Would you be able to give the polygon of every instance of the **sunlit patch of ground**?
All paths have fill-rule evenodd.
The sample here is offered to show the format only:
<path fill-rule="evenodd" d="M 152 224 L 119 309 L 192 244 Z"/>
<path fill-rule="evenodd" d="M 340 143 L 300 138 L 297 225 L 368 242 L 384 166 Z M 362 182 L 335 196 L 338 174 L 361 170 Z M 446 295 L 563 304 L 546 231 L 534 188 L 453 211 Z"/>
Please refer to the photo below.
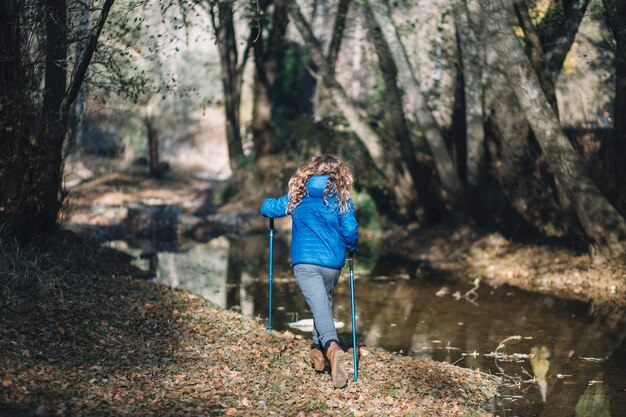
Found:
<path fill-rule="evenodd" d="M 566 248 L 549 245 L 510 242 L 498 233 L 484 235 L 462 227 L 456 230 L 440 227 L 427 230 L 397 231 L 390 233 L 386 239 L 390 241 L 390 245 L 410 257 L 428 262 L 435 268 L 453 271 L 472 280 L 479 277 L 493 285 L 507 284 L 531 291 L 552 294 L 569 299 L 614 304 L 621 307 L 626 307 L 626 261 L 624 257 L 595 266 L 588 255 L 577 253 Z"/>
<path fill-rule="evenodd" d="M 377 348 L 362 348 L 358 382 L 350 381 L 346 389 L 332 389 L 329 373 L 317 374 L 307 362 L 308 343 L 287 332 L 268 332 L 262 323 L 216 307 L 194 295 L 164 286 L 131 278 L 119 268 L 120 258 L 111 263 L 113 251 L 93 246 L 87 260 L 81 248 L 48 267 L 36 269 L 50 280 L 59 279 L 57 290 L 33 299 L 28 289 L 19 290 L 11 297 L 0 302 L 0 413 L 11 415 L 112 415 L 187 416 L 210 415 L 246 416 L 261 415 L 317 416 L 336 415 L 375 416 L 434 416 L 488 415 L 482 407 L 495 392 L 496 378 L 447 364 L 396 356 Z M 65 242 L 63 252 L 73 245 L 87 245 L 72 238 Z M 33 251 L 28 254 L 37 260 L 44 255 Z M 55 245 L 51 249 L 53 254 L 62 249 Z M 73 267 L 78 263 L 88 263 L 84 268 Z"/>
<path fill-rule="evenodd" d="M 135 203 L 181 205 L 187 207 L 199 206 L 206 197 L 206 191 L 215 183 L 188 177 L 183 177 L 175 179 L 154 179 L 147 176 L 133 175 L 126 173 L 114 173 L 85 182 L 69 190 L 68 199 L 68 207 L 93 205 L 98 204 L 119 205 Z"/>

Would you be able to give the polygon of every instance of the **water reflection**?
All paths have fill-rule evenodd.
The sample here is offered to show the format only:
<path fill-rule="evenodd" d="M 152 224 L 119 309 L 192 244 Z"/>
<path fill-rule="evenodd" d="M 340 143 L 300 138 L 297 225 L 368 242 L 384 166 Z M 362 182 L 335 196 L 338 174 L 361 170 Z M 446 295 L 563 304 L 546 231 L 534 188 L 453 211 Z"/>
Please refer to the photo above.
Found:
<path fill-rule="evenodd" d="M 550 366 L 550 350 L 546 345 L 532 346 L 529 356 L 533 374 L 536 379 L 541 395 L 542 401 L 546 403 L 547 395 L 547 381 L 546 377 Z"/>
<path fill-rule="evenodd" d="M 414 262 L 407 261 L 396 255 L 381 256 L 372 251 L 369 259 L 356 258 L 356 294 L 358 339 L 362 343 L 417 357 L 446 361 L 485 372 L 503 372 L 522 389 L 523 397 L 519 399 L 519 390 L 510 389 L 504 401 L 494 405 L 493 412 L 502 416 L 619 416 L 626 406 L 626 383 L 623 375 L 626 370 L 626 326 L 623 312 L 525 292 L 507 287 L 493 288 L 431 271 Z M 166 284 L 183 287 L 201 295 L 219 306 L 237 310 L 250 317 L 267 317 L 267 240 L 264 235 L 233 239 L 220 237 L 203 244 L 181 245 L 178 252 L 158 252 L 157 280 Z M 297 288 L 288 262 L 289 242 L 284 237 L 275 239 L 274 256 L 274 297 L 273 326 L 279 330 L 288 328 L 289 323 L 310 319 L 311 314 Z M 336 291 L 334 310 L 336 320 L 347 324 L 340 331 L 340 337 L 348 343 L 351 339 L 348 274 L 345 270 Z M 473 288 L 479 304 L 453 294 L 467 294 Z M 491 355 L 501 342 L 513 335 L 521 336 L 506 343 L 495 356 Z"/>

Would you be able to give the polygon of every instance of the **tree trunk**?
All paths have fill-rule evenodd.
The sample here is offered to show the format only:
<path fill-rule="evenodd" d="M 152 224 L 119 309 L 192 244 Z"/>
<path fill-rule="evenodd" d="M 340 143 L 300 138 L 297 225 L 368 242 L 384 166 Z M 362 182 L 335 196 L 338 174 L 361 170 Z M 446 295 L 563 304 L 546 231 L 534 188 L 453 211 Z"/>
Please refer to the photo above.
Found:
<path fill-rule="evenodd" d="M 39 140 L 38 146 L 44 159 L 42 164 L 33 173 L 33 193 L 42 210 L 40 216 L 41 227 L 40 231 L 44 233 L 51 232 L 56 226 L 56 220 L 63 200 L 62 191 L 62 149 L 66 131 L 66 120 L 62 120 L 61 107 L 66 89 L 66 68 L 67 50 L 66 27 L 66 5 L 65 0 L 46 0 L 45 5 L 46 50 L 42 116 L 43 133 Z"/>
<path fill-rule="evenodd" d="M 403 161 L 410 176 L 417 192 L 415 204 L 419 201 L 424 207 L 424 221 L 431 222 L 439 220 L 444 210 L 443 203 L 434 192 L 430 190 L 429 183 L 431 175 L 418 164 L 415 151 L 408 128 L 402 103 L 402 94 L 397 85 L 397 70 L 390 52 L 369 5 L 365 2 L 363 9 L 370 36 L 375 48 L 379 66 L 385 86 L 385 100 L 389 122 L 396 143 L 391 144 L 395 154 L 394 159 Z M 408 212 L 415 213 L 415 207 Z"/>
<path fill-rule="evenodd" d="M 20 9 L 20 2 L 17 0 L 6 0 L 0 3 L 0 101 L 0 112 L 5 113 L 7 104 L 11 102 L 11 97 L 20 91 L 21 77 L 20 42 L 21 31 L 19 19 Z M 3 129 L 9 126 L 2 126 Z"/>
<path fill-rule="evenodd" d="M 540 82 L 540 84 L 549 101 L 558 117 L 558 109 L 554 83 L 551 73 L 546 63 L 543 48 L 538 34 L 530 16 L 526 0 L 513 0 L 514 9 L 521 27 L 523 31 L 528 55 Z"/>
<path fill-rule="evenodd" d="M 485 85 L 486 147 L 489 173 L 496 181 L 490 189 L 483 193 L 483 201 L 489 206 L 493 214 L 492 218 L 499 224 L 502 231 L 513 236 L 539 232 L 547 236 L 560 237 L 567 235 L 571 228 L 571 217 L 569 211 L 566 216 L 561 206 L 553 175 L 548 171 L 546 162 L 541 153 L 541 149 L 532 136 L 529 125 L 512 88 L 503 71 L 502 66 L 493 51 L 493 39 L 481 32 L 482 39 L 486 45 L 485 74 L 488 81 Z M 501 193 L 505 198 L 497 198 Z M 473 7 L 476 2 L 469 2 Z"/>
<path fill-rule="evenodd" d="M 159 141 L 158 130 L 156 129 L 154 120 L 152 116 L 144 116 L 144 124 L 146 128 L 146 132 L 148 141 L 149 167 L 149 173 L 151 177 L 156 178 L 160 178 L 161 174 L 159 158 Z"/>
<path fill-rule="evenodd" d="M 80 147 L 83 145 L 85 124 L 85 88 L 82 82 L 75 101 L 72 107 L 73 118 L 71 132 L 72 141 L 72 146 L 76 146 Z M 89 24 L 90 10 L 87 4 L 82 3 L 77 5 L 77 10 L 79 21 L 79 29 L 78 33 L 79 39 L 76 43 L 74 55 L 77 63 L 82 57 L 85 53 L 87 46 L 87 41 L 89 34 Z"/>
<path fill-rule="evenodd" d="M 616 172 L 618 181 L 623 187 L 623 182 L 626 178 L 626 165 L 624 162 L 626 159 L 626 27 L 624 23 L 626 20 L 626 3 L 622 0 L 603 0 L 605 8 L 607 20 L 615 41 L 615 78 L 616 82 L 615 87 L 615 94 L 613 114 L 614 116 L 614 126 L 613 139 L 611 149 L 611 164 Z"/>
<path fill-rule="evenodd" d="M 366 149 L 375 166 L 386 178 L 390 182 L 389 187 L 395 201 L 399 209 L 411 207 L 411 200 L 414 193 L 414 185 L 408 172 L 403 166 L 393 167 L 387 157 L 387 152 L 381 145 L 382 141 L 380 137 L 371 127 L 360 111 L 352 102 L 335 78 L 315 37 L 309 25 L 302 14 L 296 2 L 292 2 L 289 9 L 289 13 L 309 50 L 312 59 L 316 65 L 322 79 L 338 108 L 343 114 L 354 132 Z M 411 218 L 415 216 L 411 213 L 400 213 L 400 217 Z"/>
<path fill-rule="evenodd" d="M 69 88 L 62 100 L 59 113 L 59 117 L 62 125 L 66 128 L 69 111 L 72 104 L 75 100 L 79 92 L 85 77 L 88 67 L 97 48 L 99 37 L 108 17 L 111 8 L 115 0 L 105 0 L 101 9 L 99 17 L 94 31 L 89 37 L 86 48 L 84 52 L 72 72 L 72 76 Z"/>
<path fill-rule="evenodd" d="M 327 61 L 333 76 L 334 76 L 336 64 L 343 38 L 347 17 L 352 0 L 339 0 L 337 7 L 336 16 L 333 27 L 331 40 L 327 52 Z M 323 83 L 317 88 L 317 100 L 316 113 L 321 116 L 326 115 L 332 112 L 333 108 L 332 96 Z"/>
<path fill-rule="evenodd" d="M 405 100 L 411 100 L 412 104 L 407 107 L 413 110 L 415 119 L 419 124 L 429 145 L 440 180 L 446 193 L 446 197 L 454 204 L 463 205 L 463 188 L 456 171 L 451 157 L 446 147 L 445 141 L 428 106 L 427 101 L 422 92 L 411 63 L 409 61 L 404 47 L 393 22 L 386 3 L 381 1 L 367 2 L 371 4 L 374 16 L 379 25 L 397 67 L 400 82 L 406 91 Z"/>
<path fill-rule="evenodd" d="M 42 233 L 48 233 L 55 230 L 57 217 L 64 197 L 62 187 L 62 150 L 67 127 L 67 117 L 69 109 L 79 90 L 113 0 L 106 0 L 103 5 L 94 31 L 90 36 L 86 50 L 72 71 L 73 77 L 66 93 L 67 70 L 66 66 L 67 45 L 66 0 L 46 0 L 44 4 L 43 37 L 45 44 L 44 78 L 41 110 L 35 108 L 31 98 L 39 95 L 38 86 L 29 79 L 30 87 L 18 80 L 9 90 L 3 85 L 2 92 L 4 101 L 8 90 L 12 99 L 9 115 L 4 105 L 0 111 L 5 136 L 1 142 L 0 163 L 0 222 L 8 232 L 14 235 L 21 241 L 27 241 Z M 6 4 L 9 14 L 0 13 L 1 17 L 10 20 L 8 28 L 16 33 L 20 30 L 19 10 L 15 15 L 10 7 L 20 2 Z M 17 38 L 7 44 L 6 48 L 26 56 L 30 53 L 40 53 L 21 46 L 22 39 Z M 0 71 L 4 79 L 5 69 L 22 70 L 18 56 Z M 5 54 L 5 40 L 12 40 L 11 36 L 5 37 L 3 30 L 2 54 Z M 40 29 L 29 27 L 29 31 Z"/>
<path fill-rule="evenodd" d="M 509 16 L 499 0 L 485 0 L 482 4 L 485 20 L 493 41 L 493 45 L 511 85 L 544 153 L 548 163 L 573 205 L 579 220 L 591 242 L 593 258 L 598 262 L 604 257 L 618 256 L 626 251 L 626 222 L 602 194 L 596 185 L 591 181 L 584 164 L 559 126 L 558 119 L 541 88 L 539 81 L 520 45 L 509 22 Z"/>
<path fill-rule="evenodd" d="M 331 70 L 327 63 L 323 53 L 313 34 L 311 29 L 301 12 L 295 1 L 288 10 L 296 26 L 309 50 L 311 56 L 318 68 L 320 74 L 324 82 L 333 95 L 333 99 L 340 108 L 346 118 L 358 137 L 360 138 L 378 169 L 382 172 L 385 172 L 385 163 L 383 157 L 384 152 L 379 142 L 379 136 L 369 125 L 361 115 L 359 110 L 353 105 L 343 89 L 332 74 Z"/>
<path fill-rule="evenodd" d="M 271 27 L 266 40 L 263 36 L 264 29 L 262 17 L 259 20 L 259 38 L 254 44 L 254 50 L 255 74 L 253 91 L 252 132 L 256 158 L 272 153 L 277 148 L 272 130 L 272 114 L 273 106 L 272 93 L 276 78 L 282 66 L 285 35 L 288 22 L 287 7 L 287 0 L 274 0 L 273 4 L 274 8 L 271 20 Z M 272 0 L 263 3 L 261 10 L 264 14 Z"/>
<path fill-rule="evenodd" d="M 578 29 L 589 5 L 589 0 L 562 0 L 558 6 L 563 8 L 555 14 L 563 15 L 563 20 L 555 24 L 555 19 L 545 19 L 538 25 L 538 30 L 545 53 L 545 59 L 552 74 L 555 79 L 562 67 L 564 61 L 578 32 Z"/>
<path fill-rule="evenodd" d="M 240 165 L 244 157 L 240 128 L 240 108 L 242 73 L 247 59 L 248 45 L 242 62 L 238 63 L 237 43 L 235 34 L 233 4 L 229 1 L 218 1 L 217 22 L 215 16 L 215 2 L 211 1 L 209 5 L 209 12 L 211 16 L 211 21 L 216 37 L 220 57 L 221 75 L 224 98 L 224 107 L 226 123 L 226 133 L 229 155 L 230 166 L 234 176 L 238 175 Z"/>
<path fill-rule="evenodd" d="M 460 70 L 462 74 L 465 104 L 465 118 L 467 142 L 466 148 L 467 152 L 466 160 L 467 184 L 471 187 L 476 187 L 480 184 L 485 168 L 485 144 L 483 96 L 481 53 L 479 49 L 482 44 L 472 25 L 466 0 L 456 0 L 454 7 L 454 15 L 459 44 L 461 58 L 460 63 Z"/>

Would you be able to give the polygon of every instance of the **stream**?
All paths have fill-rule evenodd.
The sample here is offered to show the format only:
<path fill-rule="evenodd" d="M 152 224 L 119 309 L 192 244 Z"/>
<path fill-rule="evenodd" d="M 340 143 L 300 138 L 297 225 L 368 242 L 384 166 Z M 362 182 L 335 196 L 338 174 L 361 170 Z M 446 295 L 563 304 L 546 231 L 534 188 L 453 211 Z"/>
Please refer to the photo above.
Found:
<path fill-rule="evenodd" d="M 500 390 L 501 395 L 489 405 L 489 411 L 498 416 L 595 417 L 624 416 L 626 408 L 626 328 L 624 312 L 527 292 L 509 287 L 493 288 L 470 277 L 457 277 L 429 269 L 398 254 L 386 254 L 374 245 L 365 243 L 355 259 L 355 294 L 359 345 L 378 346 L 398 354 L 449 362 L 461 366 L 503 376 L 504 384 Z M 105 244 L 135 255 L 137 265 L 153 274 L 153 280 L 199 294 L 221 307 L 238 311 L 243 315 L 266 320 L 268 313 L 268 242 L 265 234 L 241 237 L 217 237 L 205 243 L 189 242 L 162 246 L 148 256 L 124 241 L 110 241 Z M 312 317 L 296 285 L 289 263 L 289 237 L 278 235 L 274 243 L 273 329 L 289 330 L 306 338 L 311 336 L 306 322 Z M 348 347 L 351 343 L 351 325 L 349 275 L 346 266 L 334 295 L 334 312 L 341 340 Z"/>

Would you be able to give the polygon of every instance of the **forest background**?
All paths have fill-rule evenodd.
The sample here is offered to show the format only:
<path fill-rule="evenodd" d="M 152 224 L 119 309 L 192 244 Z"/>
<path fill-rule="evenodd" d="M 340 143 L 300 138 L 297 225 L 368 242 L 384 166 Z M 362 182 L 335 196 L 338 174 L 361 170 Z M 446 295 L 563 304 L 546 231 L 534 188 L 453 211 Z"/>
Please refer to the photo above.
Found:
<path fill-rule="evenodd" d="M 626 83 L 623 4 L 611 0 L 472 2 L 457 1 L 385 2 L 318 1 L 190 2 L 93 2 L 13 0 L 2 5 L 2 133 L 0 215 L 5 231 L 23 240 L 53 230 L 68 187 L 94 174 L 103 164 L 90 164 L 94 155 L 111 157 L 110 164 L 146 162 L 153 176 L 161 176 L 164 160 L 170 167 L 191 170 L 206 178 L 230 179 L 221 196 L 256 202 L 265 194 L 283 192 L 290 173 L 311 154 L 326 152 L 339 154 L 355 166 L 358 193 L 393 223 L 434 224 L 451 215 L 513 238 L 539 237 L 558 240 L 572 247 L 589 247 L 596 262 L 622 255 L 626 246 L 624 176 L 625 134 L 624 88 Z"/>
<path fill-rule="evenodd" d="M 452 321 L 455 334 L 494 328 L 481 347 L 464 341 L 470 367 L 478 367 L 477 356 L 503 348 L 501 323 L 514 323 L 515 332 L 536 333 L 534 380 L 550 380 L 549 403 L 540 398 L 528 408 L 555 416 L 554 408 L 592 404 L 588 415 L 599 415 L 594 408 L 622 410 L 626 229 L 626 2 L 614 0 L 426 0 L 415 1 L 287 0 L 5 0 L 0 5 L 0 371 L 0 414 L 41 415 L 134 413 L 143 415 L 186 414 L 264 415 L 268 412 L 375 415 L 406 412 L 447 415 L 483 413 L 502 380 L 456 366 L 398 356 L 376 349 L 376 329 L 396 328 L 390 312 L 409 310 L 411 347 L 428 340 L 421 324 L 433 314 L 430 338 L 444 326 L 435 308 L 460 309 L 461 319 Z M 306 365 L 306 342 L 291 333 L 269 332 L 249 318 L 266 309 L 266 222 L 257 212 L 263 197 L 283 195 L 296 166 L 319 153 L 335 153 L 352 164 L 356 179 L 353 196 L 362 233 L 362 249 L 357 258 L 358 288 L 379 288 L 375 277 L 403 276 L 361 299 L 363 323 L 371 312 L 374 322 L 360 328 L 368 350 L 362 350 L 363 379 L 340 393 L 328 392 Z M 196 294 L 224 296 L 222 308 L 238 308 L 242 315 L 221 310 Z M 494 288 L 502 283 L 549 295 L 529 295 Z M 573 311 L 556 298 L 591 302 Z M 485 321 L 469 320 L 468 305 L 485 314 Z M 606 370 L 607 389 L 591 387 Z M 276 270 L 288 277 L 287 261 L 279 259 Z M 276 252 L 287 253 L 287 242 L 278 238 Z M 223 267 L 218 273 L 205 266 L 214 260 Z M 160 284 L 130 278 L 157 278 L 165 274 Z M 185 280 L 198 286 L 171 290 Z M 581 366 L 589 357 L 603 368 Z M 543 336 L 562 336 L 562 341 L 554 344 Z M 558 381 L 573 373 L 579 381 Z M 449 272 L 458 282 L 439 279 Z M 587 326 L 586 313 L 598 319 Z M 302 391 L 292 399 L 294 385 Z"/>

